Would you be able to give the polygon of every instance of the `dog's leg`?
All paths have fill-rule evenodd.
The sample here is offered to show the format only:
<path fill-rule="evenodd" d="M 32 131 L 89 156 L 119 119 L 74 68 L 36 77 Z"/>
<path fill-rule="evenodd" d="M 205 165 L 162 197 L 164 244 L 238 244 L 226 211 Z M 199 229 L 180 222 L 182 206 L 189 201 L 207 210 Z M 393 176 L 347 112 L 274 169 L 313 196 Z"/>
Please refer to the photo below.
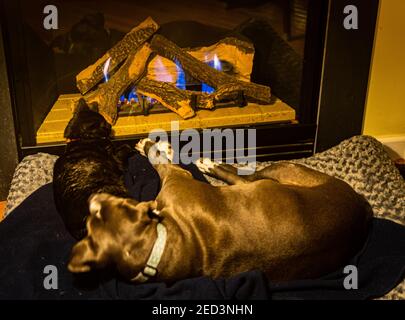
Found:
<path fill-rule="evenodd" d="M 171 146 L 167 141 L 163 141 L 155 142 L 150 139 L 141 139 L 136 146 L 136 148 L 142 155 L 147 156 L 149 160 L 159 175 L 163 185 L 169 176 L 179 176 L 179 174 L 183 177 L 187 176 L 187 177 L 192 179 L 192 176 L 190 172 L 182 168 L 178 165 L 173 163 L 174 152 Z"/>
<path fill-rule="evenodd" d="M 313 187 L 324 183 L 331 178 L 324 174 L 308 168 L 304 166 L 292 163 L 284 162 L 275 163 L 265 168 L 250 175 L 238 175 L 238 170 L 237 168 L 227 164 L 216 163 L 207 158 L 199 159 L 199 160 L 195 163 L 199 170 L 208 175 L 223 181 L 229 184 L 241 184 L 263 179 L 270 179 L 283 184 Z"/>
<path fill-rule="evenodd" d="M 270 179 L 278 182 L 283 184 L 312 187 L 317 186 L 323 184 L 332 178 L 327 175 L 317 171 L 313 170 L 302 165 L 286 162 L 279 162 L 271 165 L 261 170 L 256 173 L 256 179 Z"/>
<path fill-rule="evenodd" d="M 223 181 L 231 185 L 240 184 L 244 184 L 256 180 L 255 174 L 249 175 L 238 175 L 238 169 L 228 164 L 218 163 L 212 161 L 208 158 L 199 158 L 195 163 L 199 170 L 204 173 L 212 177 Z"/>

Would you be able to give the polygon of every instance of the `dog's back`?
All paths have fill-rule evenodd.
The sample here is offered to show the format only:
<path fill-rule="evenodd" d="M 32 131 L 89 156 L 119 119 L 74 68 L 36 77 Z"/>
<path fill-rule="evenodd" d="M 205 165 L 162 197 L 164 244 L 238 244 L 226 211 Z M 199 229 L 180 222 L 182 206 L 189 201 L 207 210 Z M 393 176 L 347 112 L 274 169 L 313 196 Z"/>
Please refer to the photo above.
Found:
<path fill-rule="evenodd" d="M 57 209 L 61 215 L 68 230 L 75 238 L 79 239 L 86 235 L 85 221 L 88 215 L 88 198 L 92 193 L 107 192 L 117 196 L 128 197 L 122 176 L 124 168 L 120 160 L 116 157 L 114 148 L 110 139 L 111 127 L 102 116 L 89 108 L 82 99 L 73 116 L 65 130 L 65 137 L 68 141 L 65 152 L 55 163 L 53 176 L 54 198 Z"/>
<path fill-rule="evenodd" d="M 276 280 L 298 279 L 316 277 L 335 270 L 350 259 L 363 246 L 372 214 L 369 204 L 348 185 L 342 181 L 325 175 L 325 182 L 313 187 L 283 184 L 269 179 L 259 180 L 245 184 L 216 188 L 184 176 L 179 176 L 169 184 L 163 186 L 157 200 L 162 215 L 180 225 L 188 241 L 188 245 L 183 248 L 181 254 L 192 257 L 196 248 L 202 246 L 204 254 L 204 274 L 215 277 L 233 275 L 239 272 L 255 269 L 266 270 L 270 278 Z M 184 252 L 188 247 L 191 252 Z"/>

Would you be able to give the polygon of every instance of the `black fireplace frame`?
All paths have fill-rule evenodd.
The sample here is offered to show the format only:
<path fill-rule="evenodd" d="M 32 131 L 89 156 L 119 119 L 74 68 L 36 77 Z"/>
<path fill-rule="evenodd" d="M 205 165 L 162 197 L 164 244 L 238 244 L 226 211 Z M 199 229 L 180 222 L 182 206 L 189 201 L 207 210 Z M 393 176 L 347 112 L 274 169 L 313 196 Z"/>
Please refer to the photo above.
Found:
<path fill-rule="evenodd" d="M 379 0 L 309 0 L 308 19 L 306 35 L 312 35 L 306 39 L 302 96 L 298 117 L 299 124 L 275 124 L 255 126 L 257 130 L 257 150 L 258 160 L 275 160 L 296 158 L 310 156 L 315 152 L 324 150 L 351 136 L 361 134 L 373 47 Z M 29 91 L 21 78 L 15 77 L 15 72 L 10 63 L 0 63 L 0 77 L 7 85 L 0 87 L 0 100 L 4 114 L 0 119 L 0 145 L 6 148 L 9 156 L 0 158 L 0 180 L 9 182 L 11 178 L 10 168 L 15 167 L 16 159 L 20 160 L 25 156 L 39 152 L 62 154 L 65 145 L 42 145 L 30 147 L 22 147 L 21 132 L 32 127 L 32 123 L 27 123 L 21 128 L 18 119 L 16 95 L 29 105 Z M 0 30 L 3 34 L 4 41 L 0 41 L 0 57 L 4 54 L 7 61 L 15 61 L 15 54 L 22 54 L 18 50 L 22 38 L 17 36 L 21 30 L 15 29 L 10 32 L 4 24 L 4 16 L 0 15 Z M 343 26 L 344 13 L 343 8 L 348 4 L 357 6 L 359 13 L 359 30 L 346 30 Z M 134 136 L 128 139 L 117 139 L 115 143 L 133 142 L 143 136 Z M 0 199 L 4 198 L 7 191 L 2 185 L 0 191 Z M 0 9 L 7 2 L 13 0 L 0 0 Z M 11 49 L 11 39 L 16 42 Z M 24 70 L 24 64 L 17 67 Z M 10 118 L 14 118 L 14 123 L 10 123 Z"/>

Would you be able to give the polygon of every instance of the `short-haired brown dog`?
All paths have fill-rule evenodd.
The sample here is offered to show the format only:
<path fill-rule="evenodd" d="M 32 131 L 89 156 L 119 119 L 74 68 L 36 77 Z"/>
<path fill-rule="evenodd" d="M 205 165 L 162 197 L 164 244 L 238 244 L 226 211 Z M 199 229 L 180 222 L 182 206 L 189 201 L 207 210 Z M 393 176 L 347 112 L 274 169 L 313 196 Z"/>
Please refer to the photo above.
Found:
<path fill-rule="evenodd" d="M 154 167 L 161 178 L 161 190 L 155 201 L 139 202 L 106 194 L 96 194 L 89 198 L 89 205 L 91 214 L 87 222 L 88 235 L 74 246 L 68 267 L 71 272 L 85 272 L 113 265 L 128 280 L 138 282 L 149 280 L 170 282 L 195 276 L 228 277 L 247 270 L 258 269 L 264 271 L 270 280 L 285 280 L 315 278 L 333 271 L 345 265 L 352 256 L 361 249 L 366 239 L 369 222 L 372 215 L 369 204 L 345 182 L 297 164 L 283 162 L 274 164 L 249 176 L 239 176 L 231 165 L 217 164 L 206 159 L 198 161 L 197 166 L 203 171 L 230 184 L 230 186 L 216 187 L 193 179 L 190 173 L 174 164 L 155 163 Z M 160 142 L 155 144 L 149 140 L 142 140 L 136 147 L 147 155 L 153 146 L 158 151 L 152 158 L 164 155 L 170 160 L 172 155 L 170 145 Z"/>

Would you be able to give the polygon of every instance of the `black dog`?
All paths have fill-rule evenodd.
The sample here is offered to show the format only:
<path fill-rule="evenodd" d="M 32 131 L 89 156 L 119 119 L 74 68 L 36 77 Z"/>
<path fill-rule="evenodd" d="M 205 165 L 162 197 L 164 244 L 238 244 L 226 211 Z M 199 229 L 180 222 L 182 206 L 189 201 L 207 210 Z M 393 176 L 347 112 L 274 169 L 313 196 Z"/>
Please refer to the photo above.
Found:
<path fill-rule="evenodd" d="M 98 112 L 97 105 L 88 106 L 85 101 L 81 99 L 72 118 L 65 129 L 64 136 L 68 141 L 65 153 L 55 163 L 53 176 L 54 198 L 57 209 L 61 215 L 68 230 L 76 239 L 82 239 L 86 234 L 86 220 L 89 214 L 88 197 L 94 193 L 107 193 L 122 197 L 129 197 L 123 179 L 123 174 L 127 160 L 136 150 L 128 145 L 123 145 L 118 148 L 114 147 L 110 139 L 112 131 L 111 126 Z"/>

